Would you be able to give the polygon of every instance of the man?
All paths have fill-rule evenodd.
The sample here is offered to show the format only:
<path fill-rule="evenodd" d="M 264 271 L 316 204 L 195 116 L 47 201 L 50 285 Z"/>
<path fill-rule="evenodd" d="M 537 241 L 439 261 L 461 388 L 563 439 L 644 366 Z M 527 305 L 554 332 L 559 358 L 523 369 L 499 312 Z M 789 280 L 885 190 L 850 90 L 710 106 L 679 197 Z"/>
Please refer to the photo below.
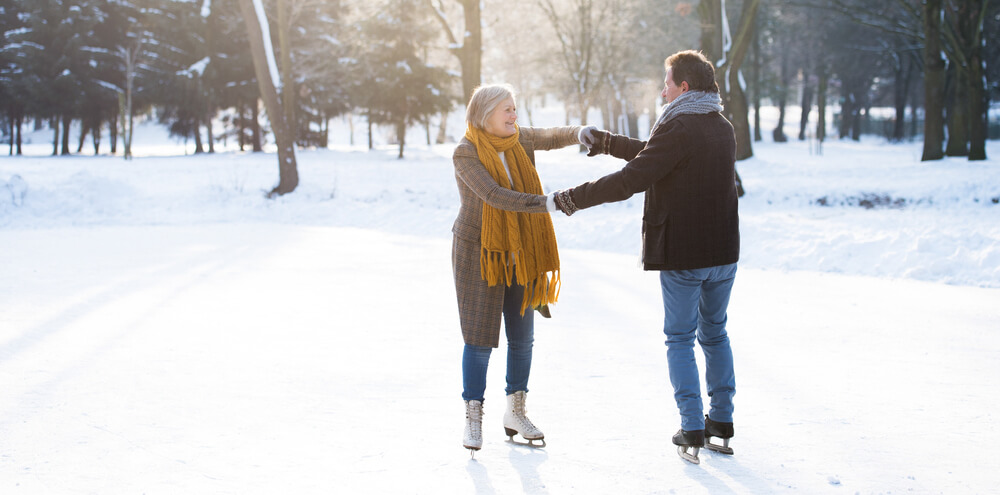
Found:
<path fill-rule="evenodd" d="M 623 169 L 595 181 L 554 193 L 558 209 L 569 215 L 580 209 L 625 199 L 639 192 L 646 192 L 643 219 L 643 269 L 659 271 L 664 305 L 668 368 L 682 422 L 680 431 L 672 438 L 682 458 L 697 464 L 699 449 L 704 446 L 715 451 L 732 454 L 728 444 L 733 434 L 732 403 L 735 387 L 732 352 L 726 330 L 727 310 L 739 256 L 738 199 L 735 175 L 735 137 L 732 125 L 724 118 L 713 66 L 699 51 L 681 51 L 665 59 L 666 75 L 661 95 L 669 103 L 645 142 L 587 127 L 580 131 L 582 142 L 590 147 L 590 157 L 603 152 L 629 161 Z M 707 390 L 710 400 L 710 412 L 704 416 L 694 345 L 696 337 L 705 355 Z M 723 445 L 711 443 L 711 436 L 723 439 Z"/>

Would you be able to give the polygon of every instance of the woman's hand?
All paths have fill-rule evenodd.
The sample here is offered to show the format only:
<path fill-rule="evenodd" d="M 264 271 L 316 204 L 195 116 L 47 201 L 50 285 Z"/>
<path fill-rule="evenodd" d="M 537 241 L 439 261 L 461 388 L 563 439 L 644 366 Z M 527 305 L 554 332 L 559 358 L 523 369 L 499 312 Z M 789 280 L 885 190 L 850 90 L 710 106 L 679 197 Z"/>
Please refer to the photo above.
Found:
<path fill-rule="evenodd" d="M 581 144 L 585 145 L 589 150 L 588 156 L 595 156 L 598 154 L 608 154 L 610 145 L 610 133 L 599 130 L 594 126 L 586 126 L 581 128 L 578 135 Z"/>

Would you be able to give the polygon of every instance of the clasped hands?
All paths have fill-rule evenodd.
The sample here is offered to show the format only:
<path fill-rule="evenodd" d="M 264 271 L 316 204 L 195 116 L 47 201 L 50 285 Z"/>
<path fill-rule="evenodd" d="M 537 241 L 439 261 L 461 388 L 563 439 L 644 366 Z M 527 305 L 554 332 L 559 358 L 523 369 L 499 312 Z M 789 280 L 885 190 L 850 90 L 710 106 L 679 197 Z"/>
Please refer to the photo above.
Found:
<path fill-rule="evenodd" d="M 587 156 L 591 157 L 600 154 L 606 154 L 610 153 L 611 139 L 611 133 L 599 130 L 596 126 L 583 126 L 578 133 L 578 138 L 581 143 L 589 149 Z M 554 197 L 556 208 L 569 216 L 579 210 L 573 200 L 571 191 L 567 190 L 561 190 L 554 193 Z"/>

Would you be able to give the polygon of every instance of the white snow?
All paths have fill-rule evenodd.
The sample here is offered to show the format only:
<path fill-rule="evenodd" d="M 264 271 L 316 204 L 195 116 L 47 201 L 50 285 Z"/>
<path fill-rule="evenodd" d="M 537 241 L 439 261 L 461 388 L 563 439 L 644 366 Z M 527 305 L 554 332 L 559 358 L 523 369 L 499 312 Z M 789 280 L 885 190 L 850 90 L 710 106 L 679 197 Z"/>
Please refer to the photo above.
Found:
<path fill-rule="evenodd" d="M 178 71 L 176 75 L 185 76 L 192 79 L 196 75 L 200 78 L 204 73 L 204 71 L 212 58 L 210 56 L 206 56 L 185 69 Z"/>
<path fill-rule="evenodd" d="M 273 201 L 263 198 L 277 180 L 276 155 L 233 152 L 197 156 L 147 122 L 136 131 L 134 161 L 108 156 L 51 157 L 51 132 L 29 133 L 28 156 L 0 158 L 0 215 L 0 493 L 297 493 L 990 493 L 1000 480 L 987 459 L 1000 438 L 996 419 L 1000 305 L 1000 144 L 989 142 L 987 162 L 919 162 L 920 143 L 827 141 L 817 156 L 807 143 L 757 143 L 755 157 L 738 165 L 749 195 L 741 200 L 742 258 L 728 318 L 739 378 L 733 458 L 704 452 L 700 467 L 682 462 L 669 441 L 679 423 L 667 378 L 658 277 L 638 267 L 642 197 L 553 218 L 561 250 L 563 289 L 552 320 L 538 319 L 528 410 L 549 444 L 538 450 L 507 444 L 501 429 L 505 348 L 493 353 L 485 411 L 485 445 L 473 461 L 462 446 L 461 342 L 450 262 L 450 228 L 459 204 L 450 157 L 454 145 L 406 147 L 406 160 L 395 160 L 395 146 L 349 147 L 346 124 L 333 121 L 331 150 L 299 150 L 300 188 Z M 586 158 L 573 147 L 535 155 L 546 190 L 573 186 L 619 168 L 623 163 L 609 157 Z M 557 124 L 563 112 L 535 111 L 536 125 Z M 19 205 L 4 193 L 23 191 Z M 422 127 L 406 142 L 421 143 Z M 865 209 L 860 202 L 889 204 Z"/>

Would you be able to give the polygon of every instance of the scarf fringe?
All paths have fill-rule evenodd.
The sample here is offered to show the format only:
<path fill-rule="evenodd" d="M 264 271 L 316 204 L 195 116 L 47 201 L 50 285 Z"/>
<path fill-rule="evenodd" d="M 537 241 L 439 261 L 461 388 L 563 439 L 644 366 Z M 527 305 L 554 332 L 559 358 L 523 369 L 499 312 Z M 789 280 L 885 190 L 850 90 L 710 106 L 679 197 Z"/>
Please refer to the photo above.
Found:
<path fill-rule="evenodd" d="M 484 248 L 480 260 L 482 277 L 489 286 L 495 286 L 501 283 L 508 287 L 512 286 L 516 274 L 517 281 L 525 280 L 528 276 L 522 264 L 511 263 L 514 257 L 509 253 L 501 251 L 490 251 Z M 561 278 L 559 269 L 542 273 L 538 277 L 523 284 L 525 292 L 519 313 L 523 316 L 528 307 L 535 308 L 557 302 L 561 289 Z"/>

